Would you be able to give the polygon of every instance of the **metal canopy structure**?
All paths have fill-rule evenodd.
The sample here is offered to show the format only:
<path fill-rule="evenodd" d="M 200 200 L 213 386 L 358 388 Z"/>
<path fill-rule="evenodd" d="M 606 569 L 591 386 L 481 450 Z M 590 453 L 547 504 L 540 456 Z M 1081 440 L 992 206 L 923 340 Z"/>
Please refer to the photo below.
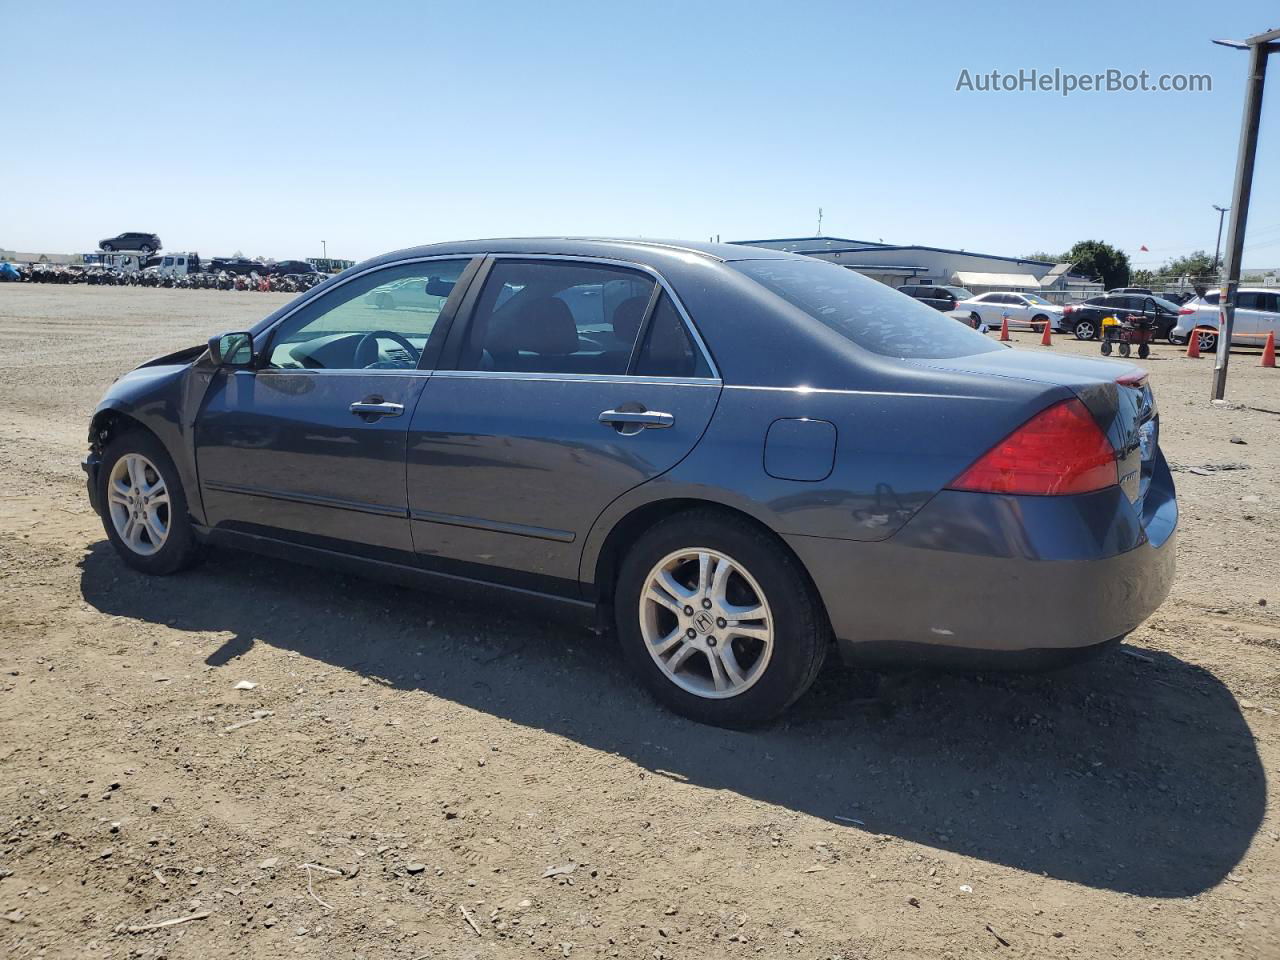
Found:
<path fill-rule="evenodd" d="M 1226 278 L 1221 288 L 1220 303 L 1221 317 L 1212 387 L 1212 399 L 1224 399 L 1233 334 L 1237 293 L 1239 285 L 1243 247 L 1254 169 L 1266 69 L 1270 54 L 1280 49 L 1280 29 L 1274 29 L 1240 41 L 1216 40 L 1217 44 L 1250 51 L 1249 68 L 1234 183 L 1230 208 L 1231 216 L 1225 265 Z"/>

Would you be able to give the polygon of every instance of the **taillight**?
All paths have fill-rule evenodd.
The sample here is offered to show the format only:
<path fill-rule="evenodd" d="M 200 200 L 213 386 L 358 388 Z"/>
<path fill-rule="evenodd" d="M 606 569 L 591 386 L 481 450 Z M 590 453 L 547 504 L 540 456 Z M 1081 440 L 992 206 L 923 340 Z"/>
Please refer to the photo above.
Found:
<path fill-rule="evenodd" d="M 1053 405 L 1032 418 L 982 456 L 949 485 L 951 489 L 977 492 L 1034 495 L 1065 495 L 1092 492 L 1119 483 L 1116 452 L 1083 403 L 1073 398 Z"/>
<path fill-rule="evenodd" d="M 1071 314 L 1076 308 L 1070 305 L 1067 305 L 1063 307 L 1064 316 Z"/>

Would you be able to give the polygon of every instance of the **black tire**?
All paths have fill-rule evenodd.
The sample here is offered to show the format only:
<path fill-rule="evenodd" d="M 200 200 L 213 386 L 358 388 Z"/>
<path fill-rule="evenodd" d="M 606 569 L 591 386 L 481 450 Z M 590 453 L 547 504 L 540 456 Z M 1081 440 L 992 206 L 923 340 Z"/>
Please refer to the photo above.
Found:
<path fill-rule="evenodd" d="M 707 508 L 678 513 L 657 524 L 636 541 L 622 562 L 615 589 L 615 623 L 625 659 L 654 697 L 673 711 L 701 723 L 742 729 L 768 722 L 796 701 L 816 679 L 832 642 L 831 629 L 823 604 L 802 566 L 776 537 L 742 518 Z M 697 548 L 712 549 L 731 559 L 757 582 L 770 611 L 773 627 L 773 650 L 757 680 L 740 693 L 719 700 L 685 690 L 668 677 L 649 653 L 640 625 L 642 591 L 654 566 L 674 552 Z"/>
<path fill-rule="evenodd" d="M 1217 349 L 1218 339 L 1217 335 L 1213 333 L 1192 331 L 1192 335 L 1197 337 L 1199 349 L 1202 354 L 1211 353 L 1216 353 Z"/>
<path fill-rule="evenodd" d="M 109 243 L 101 243 L 101 249 L 105 252 L 114 252 L 114 246 Z"/>
<path fill-rule="evenodd" d="M 1110 356 L 1113 349 L 1111 341 L 1106 341 L 1104 340 L 1101 345 L 1101 353 L 1105 356 Z"/>
<path fill-rule="evenodd" d="M 1098 324 L 1093 320 L 1086 317 L 1076 321 L 1073 332 L 1076 339 L 1084 341 L 1097 339 L 1099 329 Z"/>
<path fill-rule="evenodd" d="M 979 327 L 982 322 L 982 320 L 979 314 L 973 311 L 970 315 L 970 319 L 975 329 Z"/>
<path fill-rule="evenodd" d="M 1143 343 L 1138 346 L 1137 355 L 1139 359 L 1147 359 L 1150 354 L 1150 348 L 1147 343 Z"/>
<path fill-rule="evenodd" d="M 1121 342 L 1119 345 L 1119 355 L 1126 358 L 1130 356 L 1130 344 L 1126 342 Z"/>
<path fill-rule="evenodd" d="M 108 538 L 124 562 L 135 569 L 153 575 L 168 575 L 188 567 L 200 558 L 200 546 L 189 518 L 187 502 L 176 467 L 163 445 L 154 435 L 144 429 L 132 429 L 118 434 L 109 441 L 103 453 L 97 479 L 98 499 L 103 525 Z M 168 532 L 160 549 L 148 555 L 140 554 L 127 544 L 116 529 L 110 508 L 108 484 L 113 470 L 119 460 L 128 454 L 139 454 L 147 459 L 163 480 L 169 495 L 167 514 Z"/>
<path fill-rule="evenodd" d="M 1031 323 L 1032 330 L 1036 332 L 1042 332 L 1042 328 L 1038 325 L 1051 323 L 1049 319 L 1046 315 L 1041 314 L 1033 317 Z"/>

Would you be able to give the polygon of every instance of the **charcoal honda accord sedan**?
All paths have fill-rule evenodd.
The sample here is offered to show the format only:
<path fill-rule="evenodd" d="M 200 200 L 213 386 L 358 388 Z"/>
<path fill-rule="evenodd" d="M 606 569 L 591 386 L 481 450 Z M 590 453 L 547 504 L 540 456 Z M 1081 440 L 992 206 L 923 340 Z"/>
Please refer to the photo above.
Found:
<path fill-rule="evenodd" d="M 845 660 L 992 658 L 1014 664 L 1047 662 L 1119 639 L 1163 601 L 1173 576 L 1177 511 L 1171 475 L 1159 448 L 1157 410 L 1143 371 L 1122 362 L 1010 350 L 888 287 L 825 261 L 753 247 L 591 239 L 520 239 L 441 244 L 400 251 L 358 265 L 301 296 L 251 328 L 146 363 L 113 384 L 93 416 L 85 463 L 90 498 L 123 562 L 148 573 L 169 574 L 190 564 L 208 542 L 408 579 L 489 588 L 560 602 L 614 626 L 628 662 L 660 701 L 699 721 L 741 727 L 774 717 L 807 690 L 833 646 Z"/>

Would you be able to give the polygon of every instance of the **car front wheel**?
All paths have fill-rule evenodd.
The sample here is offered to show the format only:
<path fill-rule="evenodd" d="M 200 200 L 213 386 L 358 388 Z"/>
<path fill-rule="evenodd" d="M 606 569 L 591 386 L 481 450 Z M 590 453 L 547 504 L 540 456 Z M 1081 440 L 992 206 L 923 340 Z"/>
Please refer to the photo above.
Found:
<path fill-rule="evenodd" d="M 126 564 L 142 572 L 159 575 L 174 573 L 188 566 L 198 557 L 199 547 L 188 515 L 187 502 L 176 468 L 160 441 L 144 430 L 129 430 L 114 437 L 104 450 L 98 474 L 98 500 L 106 533 L 113 546 Z"/>
<path fill-rule="evenodd" d="M 105 252 L 113 252 L 114 248 L 112 244 L 108 243 L 101 244 L 101 249 Z"/>
<path fill-rule="evenodd" d="M 1217 351 L 1218 338 L 1216 334 L 1202 331 L 1198 331 L 1194 333 L 1198 341 L 1197 345 L 1200 353 L 1212 353 Z"/>
<path fill-rule="evenodd" d="M 1093 320 L 1087 319 L 1081 319 L 1076 322 L 1073 332 L 1077 340 L 1093 340 L 1097 335 L 1097 327 Z"/>
<path fill-rule="evenodd" d="M 653 695 L 671 709 L 699 722 L 728 727 L 746 727 L 764 723 L 781 713 L 805 692 L 817 676 L 831 642 L 829 623 L 815 589 L 798 562 L 775 537 L 744 519 L 711 510 L 679 513 L 655 525 L 634 544 L 622 563 L 615 594 L 616 626 L 626 659 Z"/>

